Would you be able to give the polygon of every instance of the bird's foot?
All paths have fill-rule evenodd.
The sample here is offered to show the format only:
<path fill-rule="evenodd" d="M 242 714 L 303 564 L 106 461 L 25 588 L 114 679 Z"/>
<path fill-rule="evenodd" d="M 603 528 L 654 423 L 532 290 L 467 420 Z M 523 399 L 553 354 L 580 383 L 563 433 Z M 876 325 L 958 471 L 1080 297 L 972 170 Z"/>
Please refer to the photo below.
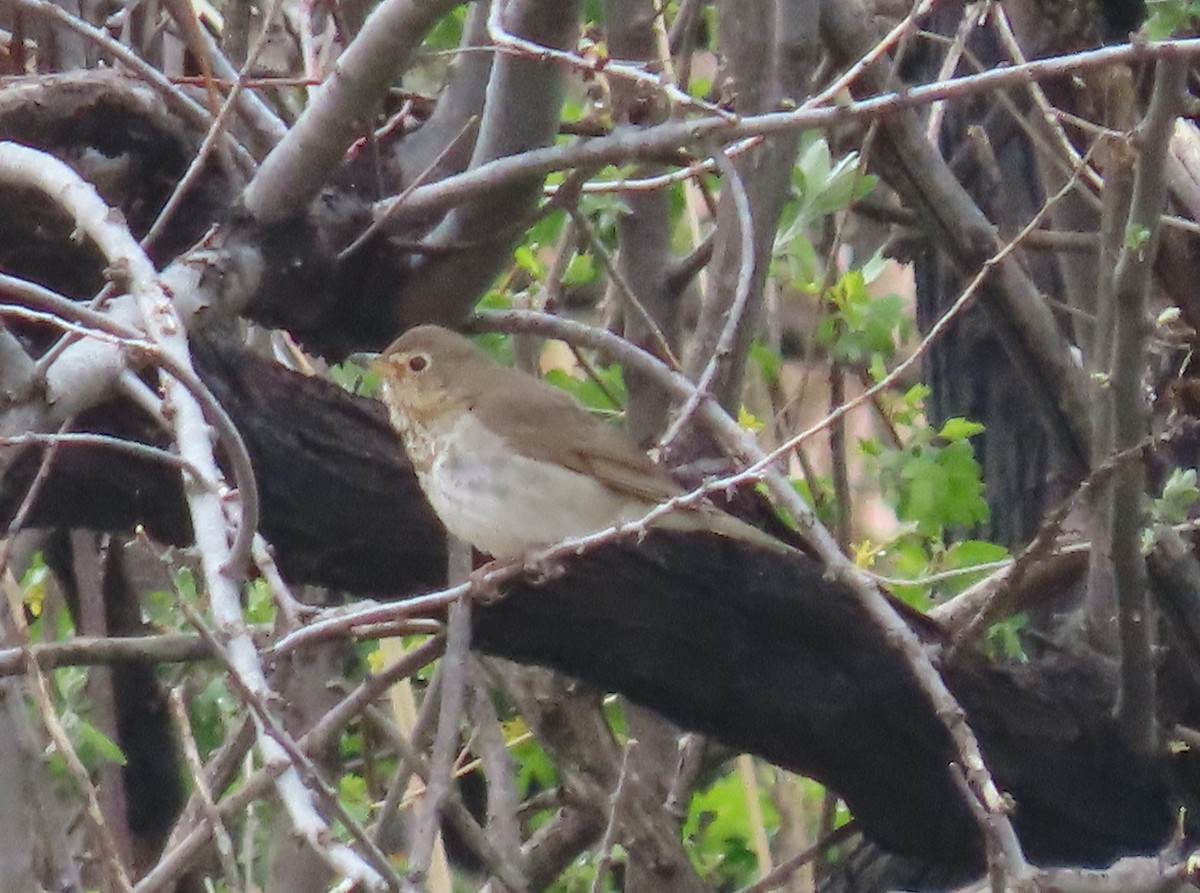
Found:
<path fill-rule="evenodd" d="M 504 575 L 498 575 L 496 571 L 505 567 L 508 563 L 492 559 L 474 569 L 469 573 L 465 582 L 469 585 L 475 601 L 481 604 L 491 604 L 499 600 L 503 595 L 501 585 Z"/>
<path fill-rule="evenodd" d="M 564 575 L 566 571 L 565 565 L 561 560 L 553 559 L 542 559 L 540 560 L 527 560 L 524 567 L 524 574 L 526 578 L 532 585 L 537 586 L 548 584 Z"/>

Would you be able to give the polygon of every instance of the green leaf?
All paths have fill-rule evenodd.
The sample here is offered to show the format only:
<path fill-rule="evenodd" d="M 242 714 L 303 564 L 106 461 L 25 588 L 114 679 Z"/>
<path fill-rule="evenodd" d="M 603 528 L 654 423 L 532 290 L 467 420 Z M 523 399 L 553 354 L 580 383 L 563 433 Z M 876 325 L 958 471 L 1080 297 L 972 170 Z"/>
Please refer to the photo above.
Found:
<path fill-rule="evenodd" d="M 1164 485 L 1161 495 L 1153 501 L 1151 513 L 1156 521 L 1167 524 L 1178 524 L 1187 520 L 1191 511 L 1200 499 L 1200 490 L 1197 486 L 1197 472 L 1195 468 L 1181 469 L 1177 468 L 1172 471 Z"/>
<path fill-rule="evenodd" d="M 1200 16 L 1200 3 L 1183 0 L 1148 0 L 1147 5 L 1149 15 L 1141 31 L 1148 40 L 1163 40 L 1185 31 L 1194 26 L 1195 19 Z"/>
<path fill-rule="evenodd" d="M 960 417 L 954 417 L 946 421 L 938 433 L 941 438 L 951 441 L 965 440 L 983 432 L 984 424 Z"/>
<path fill-rule="evenodd" d="M 917 444 L 883 459 L 885 478 L 892 480 L 897 514 L 902 520 L 915 522 L 921 534 L 935 537 L 947 526 L 969 527 L 987 520 L 989 511 L 984 495 L 981 471 L 968 441 L 959 440 L 942 447 Z"/>
<path fill-rule="evenodd" d="M 706 789 L 693 795 L 683 830 L 684 837 L 690 844 L 689 851 L 700 873 L 711 877 L 718 868 L 722 877 L 733 876 L 739 885 L 748 881 L 757 867 L 757 861 L 752 848 L 753 833 L 746 789 L 738 772 L 730 770 Z M 755 789 L 768 831 L 778 826 L 778 815 L 764 789 L 759 785 Z"/>
<path fill-rule="evenodd" d="M 537 281 L 543 281 L 546 276 L 546 268 L 536 256 L 533 249 L 527 245 L 520 245 L 514 251 L 514 260 L 517 265 Z"/>
<path fill-rule="evenodd" d="M 778 382 L 782 366 L 782 359 L 780 355 L 766 346 L 760 341 L 756 341 L 751 344 L 749 356 L 750 361 L 757 365 L 765 381 L 769 384 L 774 384 Z"/>
<path fill-rule="evenodd" d="M 1028 619 L 1026 614 L 1019 614 L 992 625 L 988 630 L 985 640 L 985 651 L 994 659 L 1003 657 L 1023 663 L 1027 663 L 1029 659 L 1025 652 L 1021 641 L 1020 634 Z"/>
<path fill-rule="evenodd" d="M 81 761 L 89 768 L 95 768 L 102 763 L 125 766 L 127 759 L 119 746 L 90 722 L 80 721 L 74 726 L 74 745 Z"/>
<path fill-rule="evenodd" d="M 694 77 L 689 83 L 687 87 L 687 91 L 690 96 L 694 98 L 701 99 L 707 96 L 713 88 L 712 79 L 704 77 Z"/>
<path fill-rule="evenodd" d="M 595 367 L 596 380 L 589 375 L 577 377 L 559 369 L 552 369 L 544 375 L 545 380 L 571 394 L 586 407 L 604 413 L 613 413 L 622 411 L 628 399 L 621 368 L 617 363 L 606 367 Z"/>
<path fill-rule="evenodd" d="M 346 361 L 330 367 L 330 375 L 334 382 L 346 390 L 357 395 L 371 397 L 375 395 L 378 390 L 380 380 L 378 374 L 355 362 Z"/>
<path fill-rule="evenodd" d="M 965 526 L 969 526 L 986 521 L 989 516 L 989 510 L 985 499 L 981 468 L 975 458 L 970 444 L 964 441 L 955 441 L 940 451 L 939 462 L 945 471 L 947 486 L 945 506 L 946 510 L 946 523 Z"/>
<path fill-rule="evenodd" d="M 792 173 L 792 190 L 796 198 L 785 210 L 777 244 L 786 244 L 824 217 L 844 209 L 870 192 L 878 182 L 876 177 L 862 173 L 859 168 L 859 156 L 855 153 L 848 153 L 834 163 L 825 135 L 805 134 L 802 151 Z"/>
<path fill-rule="evenodd" d="M 275 616 L 275 605 L 270 587 L 266 580 L 260 577 L 249 582 L 244 588 L 245 616 L 249 623 L 265 624 L 271 622 Z"/>
<path fill-rule="evenodd" d="M 932 568 L 933 561 L 931 554 L 932 545 L 928 538 L 917 534 L 911 528 L 902 533 L 880 550 L 880 559 L 890 568 L 893 575 L 903 578 L 918 580 L 928 575 Z M 907 603 L 920 609 L 928 608 L 930 601 L 927 585 L 915 584 L 911 586 L 890 586 L 892 593 Z"/>
<path fill-rule="evenodd" d="M 341 776 L 338 782 L 338 799 L 342 805 L 346 807 L 353 818 L 360 823 L 364 823 L 369 819 L 372 809 L 372 800 L 365 781 L 360 775 L 346 774 Z"/>
<path fill-rule="evenodd" d="M 465 7 L 459 7 L 442 17 L 426 36 L 422 48 L 427 52 L 442 50 L 451 50 L 457 47 L 459 43 L 465 14 Z"/>
<path fill-rule="evenodd" d="M 813 142 L 802 154 L 798 162 L 799 183 L 802 193 L 816 193 L 825 187 L 831 170 L 831 155 L 827 141 L 823 136 Z"/>
<path fill-rule="evenodd" d="M 516 785 L 523 798 L 536 791 L 553 789 L 557 783 L 557 767 L 533 737 L 510 748 L 516 769 Z M 506 738 L 510 740 L 516 736 L 508 731 Z"/>
<path fill-rule="evenodd" d="M 590 254 L 580 254 L 576 253 L 572 257 L 563 276 L 563 284 L 568 285 L 579 285 L 588 283 L 594 280 L 596 276 L 596 270 L 594 260 Z"/>
<path fill-rule="evenodd" d="M 873 296 L 867 288 L 866 273 L 860 269 L 850 269 L 841 275 L 830 289 L 828 295 L 832 310 L 818 326 L 818 338 L 836 360 L 855 365 L 870 365 L 877 356 L 886 360 L 895 354 L 897 346 L 910 332 L 912 326 L 904 300 L 899 295 Z"/>
<path fill-rule="evenodd" d="M 946 552 L 945 563 L 948 568 L 958 569 L 993 563 L 1006 559 L 1009 555 L 1008 551 L 1004 546 L 981 540 L 968 539 L 954 543 Z"/>
<path fill-rule="evenodd" d="M 1126 228 L 1125 239 L 1125 247 L 1133 251 L 1140 251 L 1148 242 L 1150 238 L 1150 230 L 1143 225 L 1137 224 L 1131 224 Z"/>
<path fill-rule="evenodd" d="M 540 246 L 556 244 L 567 217 L 566 211 L 557 210 L 545 215 L 536 221 L 526 230 L 523 238 L 524 244 L 535 250 Z"/>
<path fill-rule="evenodd" d="M 198 599 L 198 585 L 194 574 L 189 567 L 180 567 L 173 573 L 173 582 L 178 596 L 194 604 Z"/>
<path fill-rule="evenodd" d="M 748 409 L 744 405 L 740 405 L 738 411 L 737 422 L 740 427 L 749 432 L 756 433 L 762 430 L 764 426 L 763 421 L 756 416 Z"/>
<path fill-rule="evenodd" d="M 48 568 L 40 551 L 34 555 L 21 579 L 20 586 L 23 596 L 23 602 L 26 609 L 33 618 L 41 617 L 47 594 L 47 584 L 50 577 Z"/>
<path fill-rule="evenodd" d="M 195 737 L 202 756 L 211 753 L 223 743 L 225 734 L 226 720 L 230 721 L 242 708 L 238 700 L 231 695 L 224 676 L 218 676 L 209 680 L 207 684 L 188 698 L 188 710 Z"/>

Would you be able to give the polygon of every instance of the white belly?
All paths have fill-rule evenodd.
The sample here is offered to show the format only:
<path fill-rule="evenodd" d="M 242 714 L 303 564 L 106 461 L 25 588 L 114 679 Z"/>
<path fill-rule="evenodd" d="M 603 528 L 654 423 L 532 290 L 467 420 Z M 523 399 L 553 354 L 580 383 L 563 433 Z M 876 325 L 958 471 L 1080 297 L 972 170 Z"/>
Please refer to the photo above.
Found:
<path fill-rule="evenodd" d="M 434 510 L 451 533 L 500 559 L 511 558 L 564 539 L 586 535 L 640 518 L 653 506 L 615 493 L 588 476 L 510 453 L 504 443 L 467 412 L 456 426 L 451 448 L 442 450 L 418 478 Z"/>

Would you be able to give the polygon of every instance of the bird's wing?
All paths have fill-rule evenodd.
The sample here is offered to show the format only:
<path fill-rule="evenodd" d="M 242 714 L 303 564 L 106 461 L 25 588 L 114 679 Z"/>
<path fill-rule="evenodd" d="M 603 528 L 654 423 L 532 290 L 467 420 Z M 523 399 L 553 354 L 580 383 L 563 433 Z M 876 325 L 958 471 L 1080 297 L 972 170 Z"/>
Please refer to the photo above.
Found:
<path fill-rule="evenodd" d="M 682 492 L 666 474 L 652 463 L 646 454 L 617 429 L 591 415 L 568 394 L 548 384 L 540 383 L 539 387 L 523 387 L 521 400 L 491 400 L 483 397 L 471 408 L 479 420 L 494 432 L 502 431 L 505 438 L 524 455 L 594 477 L 612 490 L 654 503 L 662 502 Z"/>
<path fill-rule="evenodd" d="M 521 399 L 489 399 L 489 395 L 511 393 L 510 389 L 492 387 L 478 390 L 472 408 L 478 419 L 494 433 L 503 431 L 503 437 L 521 454 L 591 476 L 613 491 L 658 505 L 684 492 L 661 468 L 652 463 L 646 454 L 620 430 L 593 416 L 568 394 L 542 381 L 532 388 L 526 375 L 502 368 L 500 375 L 522 375 Z M 707 503 L 668 515 L 657 523 L 664 527 L 684 530 L 705 529 L 775 550 L 793 551 L 787 544 Z"/>

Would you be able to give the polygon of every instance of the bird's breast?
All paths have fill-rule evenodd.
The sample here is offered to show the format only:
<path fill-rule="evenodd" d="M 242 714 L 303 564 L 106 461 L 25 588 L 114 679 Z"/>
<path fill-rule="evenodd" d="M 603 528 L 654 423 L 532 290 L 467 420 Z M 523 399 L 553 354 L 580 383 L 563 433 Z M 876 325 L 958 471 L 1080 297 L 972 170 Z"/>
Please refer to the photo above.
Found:
<path fill-rule="evenodd" d="M 410 461 L 418 474 L 427 473 L 437 457 L 444 449 L 442 442 L 445 436 L 445 431 L 441 427 L 417 416 L 416 414 L 389 404 L 389 416 L 393 427 L 400 436 Z"/>
<path fill-rule="evenodd" d="M 552 463 L 536 460 L 516 452 L 506 440 L 492 432 L 468 411 L 440 438 L 413 438 L 413 461 L 424 492 L 444 525 L 452 534 L 499 558 L 511 558 L 567 538 L 579 537 L 640 518 L 652 505 L 614 492 L 593 478 Z"/>

